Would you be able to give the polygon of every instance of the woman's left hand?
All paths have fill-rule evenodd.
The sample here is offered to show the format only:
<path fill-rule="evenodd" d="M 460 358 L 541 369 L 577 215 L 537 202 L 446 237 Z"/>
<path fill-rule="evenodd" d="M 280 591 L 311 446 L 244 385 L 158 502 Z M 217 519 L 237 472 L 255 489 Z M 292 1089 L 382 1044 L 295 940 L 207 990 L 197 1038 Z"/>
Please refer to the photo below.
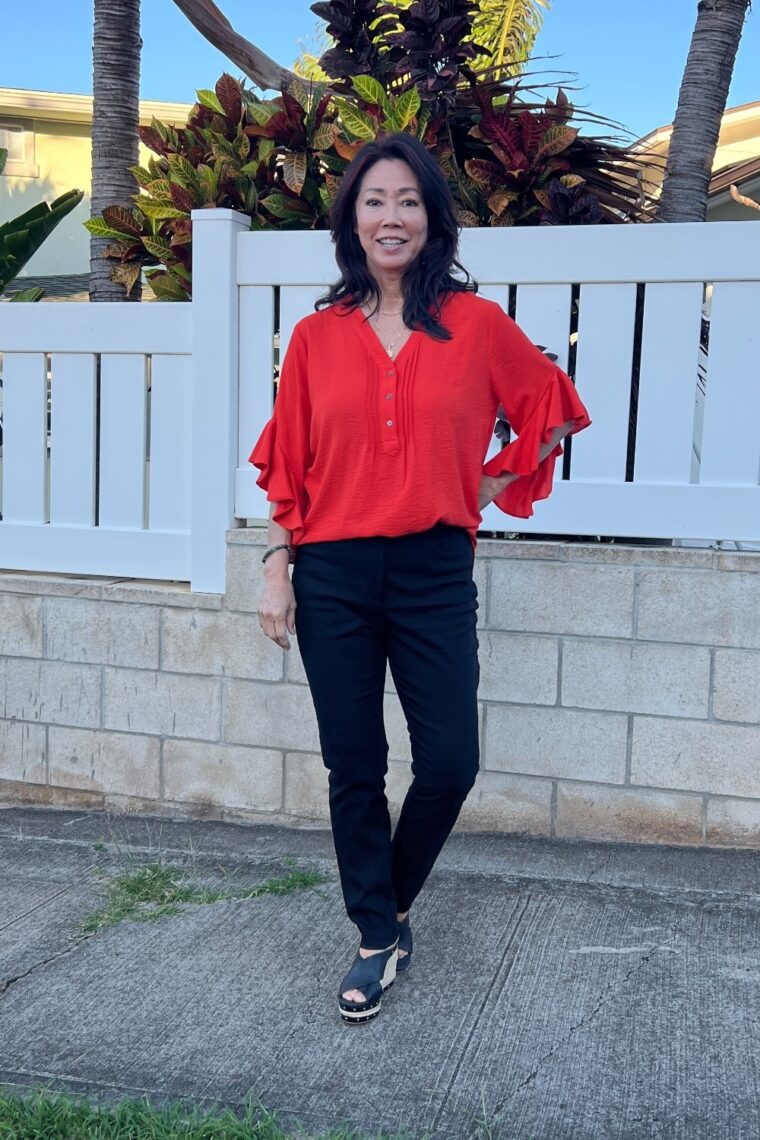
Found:
<path fill-rule="evenodd" d="M 514 474 L 508 473 L 502 476 L 495 477 L 484 475 L 481 478 L 478 497 L 478 508 L 481 512 L 486 506 L 492 502 L 494 498 L 504 490 L 506 486 L 516 478 Z"/>
<path fill-rule="evenodd" d="M 503 491 L 508 484 L 520 477 L 512 472 L 501 476 L 495 477 L 483 475 L 479 486 L 478 507 L 481 512 L 498 495 Z M 546 457 L 552 453 L 560 442 L 570 431 L 575 422 L 571 420 L 553 430 L 551 438 L 539 447 L 539 462 L 543 461 Z"/>

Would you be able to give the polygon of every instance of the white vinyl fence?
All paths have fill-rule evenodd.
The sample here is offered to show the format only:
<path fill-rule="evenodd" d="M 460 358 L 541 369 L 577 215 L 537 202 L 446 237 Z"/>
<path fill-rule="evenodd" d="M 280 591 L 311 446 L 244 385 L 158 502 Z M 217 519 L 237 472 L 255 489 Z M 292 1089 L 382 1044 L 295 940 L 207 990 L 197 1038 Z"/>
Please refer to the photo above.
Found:
<path fill-rule="evenodd" d="M 234 281 L 236 236 L 249 225 L 246 218 L 221 210 L 202 212 L 194 232 L 195 292 L 193 304 L 19 303 L 0 305 L 0 352 L 2 356 L 2 489 L 0 535 L 0 568 L 187 581 L 200 591 L 224 592 L 225 530 L 235 525 L 233 504 L 237 425 L 237 310 Z"/>
<path fill-rule="evenodd" d="M 196 590 L 224 591 L 224 531 L 244 519 L 265 519 L 267 506 L 246 458 L 271 411 L 278 351 L 283 355 L 293 328 L 337 273 L 327 233 L 249 233 L 246 218 L 221 210 L 194 213 L 194 298 L 192 304 L 110 305 L 0 305 L 3 419 L 0 568 L 188 580 Z M 468 230 L 462 234 L 461 257 L 485 295 L 502 303 L 535 342 L 547 347 L 572 374 L 593 418 L 593 426 L 572 441 L 567 459 L 557 464 L 555 491 L 530 520 L 512 520 L 491 506 L 484 512 L 483 529 L 532 533 L 745 541 L 760 541 L 760 226 L 749 223 Z M 703 312 L 707 290 L 710 294 L 709 342 Z"/>
<path fill-rule="evenodd" d="M 6 568 L 74 570 L 83 574 L 189 576 L 191 383 L 191 314 L 189 306 L 86 304 L 27 305 L 18 303 L 1 307 L 0 314 L 3 354 L 3 482 L 0 562 Z"/>

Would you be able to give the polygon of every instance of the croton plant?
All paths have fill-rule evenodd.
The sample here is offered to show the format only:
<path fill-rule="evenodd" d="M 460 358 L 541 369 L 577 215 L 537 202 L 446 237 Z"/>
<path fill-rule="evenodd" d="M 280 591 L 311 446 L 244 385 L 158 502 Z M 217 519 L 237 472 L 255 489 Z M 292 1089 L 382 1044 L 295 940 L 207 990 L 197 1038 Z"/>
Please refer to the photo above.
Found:
<path fill-rule="evenodd" d="M 330 78 L 329 85 L 298 79 L 273 99 L 262 99 L 226 73 L 211 91 L 202 89 L 183 129 L 156 122 L 140 129 L 140 139 L 152 153 L 147 166 L 131 168 L 139 188 L 132 207 L 112 206 L 86 224 L 90 232 L 113 240 L 105 254 L 116 262 L 111 275 L 130 291 L 143 269 L 159 300 L 188 300 L 192 294 L 191 210 L 204 207 L 230 207 L 250 216 L 252 229 L 325 229 L 331 201 L 343 169 L 365 143 L 383 132 L 411 131 L 431 150 L 450 184 L 462 226 L 577 224 L 638 220 L 637 166 L 631 154 L 608 139 L 581 135 L 571 124 L 575 110 L 563 91 L 539 104 L 524 100 L 519 81 L 496 82 L 469 67 L 478 46 L 466 39 L 476 8 L 469 0 L 415 0 L 405 9 L 380 0 L 324 0 L 311 6 L 326 22 L 333 44 L 319 61 Z"/>

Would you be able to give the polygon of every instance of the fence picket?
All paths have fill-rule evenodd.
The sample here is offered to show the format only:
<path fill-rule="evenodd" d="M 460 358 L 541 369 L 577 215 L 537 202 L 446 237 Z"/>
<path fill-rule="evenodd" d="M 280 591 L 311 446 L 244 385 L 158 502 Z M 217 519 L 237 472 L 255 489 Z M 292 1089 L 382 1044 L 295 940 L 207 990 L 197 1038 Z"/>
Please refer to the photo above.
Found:
<path fill-rule="evenodd" d="M 571 286 L 567 285 L 518 285 L 515 318 L 518 325 L 536 345 L 541 345 L 557 357 L 557 365 L 566 372 L 568 368 L 570 325 Z"/>
<path fill-rule="evenodd" d="M 244 286 L 239 290 L 240 302 L 240 365 L 241 373 L 238 438 L 238 460 L 236 474 L 236 504 L 242 503 L 245 495 L 246 509 L 252 517 L 266 517 L 268 510 L 265 493 L 254 484 L 257 473 L 248 463 L 248 457 L 262 429 L 272 412 L 274 388 L 274 289 L 270 286 Z"/>
<path fill-rule="evenodd" d="M 148 524 L 151 531 L 190 532 L 190 496 L 192 417 L 192 385 L 191 362 L 188 356 L 157 354 L 152 357 L 151 370 Z"/>
<path fill-rule="evenodd" d="M 103 526 L 142 529 L 144 524 L 144 491 L 147 405 L 146 388 L 146 357 L 138 354 L 113 355 L 101 356 L 100 393 L 99 525 Z"/>
<path fill-rule="evenodd" d="M 637 483 L 689 483 L 694 446 L 694 419 L 703 288 L 701 283 L 647 285 L 645 296 L 635 453 L 634 478 Z"/>
<path fill-rule="evenodd" d="M 734 283 L 717 283 L 713 289 L 705 398 L 700 483 L 742 486 L 757 486 L 760 474 L 760 283 Z"/>
<path fill-rule="evenodd" d="M 579 308 L 578 342 L 575 373 L 577 386 L 592 418 L 594 427 L 573 441 L 571 479 L 575 480 L 615 482 L 625 480 L 629 418 L 632 356 L 636 295 L 636 286 L 631 284 L 605 285 L 581 285 Z"/>
<path fill-rule="evenodd" d="M 96 355 L 83 353 L 55 354 L 51 357 L 51 449 L 50 472 L 50 523 L 62 526 L 95 525 L 96 504 Z"/>
<path fill-rule="evenodd" d="M 314 302 L 327 291 L 324 286 L 305 285 L 303 286 L 288 286 L 280 289 L 280 365 L 282 365 L 293 330 L 297 322 L 302 318 L 314 312 Z"/>
<path fill-rule="evenodd" d="M 44 353 L 5 353 L 3 365 L 3 481 L 2 514 L 5 522 L 43 523 L 47 521 L 47 396 L 46 359 Z"/>

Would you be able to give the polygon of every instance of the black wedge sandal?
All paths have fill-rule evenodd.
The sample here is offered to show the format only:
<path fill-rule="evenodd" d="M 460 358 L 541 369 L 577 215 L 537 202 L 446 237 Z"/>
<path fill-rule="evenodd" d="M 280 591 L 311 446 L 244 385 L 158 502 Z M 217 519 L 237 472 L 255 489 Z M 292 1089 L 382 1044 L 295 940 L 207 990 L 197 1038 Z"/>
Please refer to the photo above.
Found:
<path fill-rule="evenodd" d="M 396 977 L 398 940 L 388 949 L 363 959 L 357 951 L 356 958 L 341 984 L 338 997 L 339 1010 L 342 1020 L 349 1024 L 358 1024 L 365 1023 L 375 1018 L 380 1012 L 383 992 L 391 987 Z M 343 996 L 345 992 L 353 989 L 360 990 L 365 996 L 365 1001 L 361 1003 L 347 1001 Z"/>
<path fill-rule="evenodd" d="M 398 926 L 399 930 L 398 947 L 399 952 L 403 950 L 405 953 L 403 957 L 399 954 L 396 970 L 397 974 L 405 972 L 410 966 L 413 950 L 413 940 L 408 913 L 405 918 L 399 922 Z"/>

